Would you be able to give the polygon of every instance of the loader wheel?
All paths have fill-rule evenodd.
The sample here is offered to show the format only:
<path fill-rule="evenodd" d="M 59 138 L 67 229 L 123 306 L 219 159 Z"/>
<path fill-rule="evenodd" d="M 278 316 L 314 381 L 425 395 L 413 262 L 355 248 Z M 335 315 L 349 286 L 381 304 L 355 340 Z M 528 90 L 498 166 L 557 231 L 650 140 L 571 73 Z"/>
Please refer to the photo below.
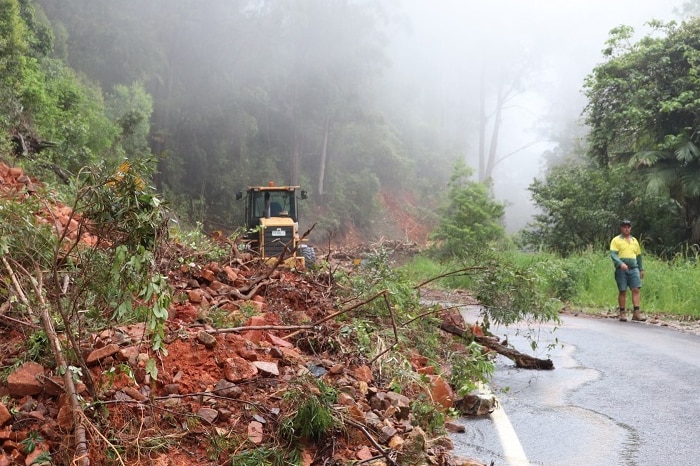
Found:
<path fill-rule="evenodd" d="M 305 260 L 305 266 L 311 270 L 315 270 L 317 267 L 316 257 L 314 248 L 309 246 L 299 247 L 299 253 Z"/>

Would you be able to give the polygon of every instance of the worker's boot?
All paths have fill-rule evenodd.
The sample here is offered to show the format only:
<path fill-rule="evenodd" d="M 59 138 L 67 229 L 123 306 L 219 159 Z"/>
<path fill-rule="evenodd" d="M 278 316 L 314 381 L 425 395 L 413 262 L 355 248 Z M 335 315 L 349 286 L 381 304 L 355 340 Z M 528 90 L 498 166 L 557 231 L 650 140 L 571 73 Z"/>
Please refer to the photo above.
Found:
<path fill-rule="evenodd" d="M 627 320 L 626 313 L 625 309 L 620 309 L 619 312 L 618 317 L 619 321 L 626 322 Z"/>
<path fill-rule="evenodd" d="M 641 311 L 638 309 L 633 310 L 632 319 L 634 321 L 640 321 L 642 322 L 647 320 L 646 318 L 642 316 Z"/>

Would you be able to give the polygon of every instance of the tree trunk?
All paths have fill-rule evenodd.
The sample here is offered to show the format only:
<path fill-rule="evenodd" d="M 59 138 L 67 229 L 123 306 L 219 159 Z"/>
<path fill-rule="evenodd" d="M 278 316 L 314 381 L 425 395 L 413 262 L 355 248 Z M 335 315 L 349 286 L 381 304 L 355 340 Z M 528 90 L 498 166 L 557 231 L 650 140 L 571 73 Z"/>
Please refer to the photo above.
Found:
<path fill-rule="evenodd" d="M 319 173 L 318 186 L 317 193 L 319 197 L 324 195 L 324 184 L 326 164 L 328 155 L 327 148 L 328 150 L 328 143 L 330 127 L 330 115 L 327 115 L 324 124 L 324 130 L 323 141 L 320 160 L 319 169 Z"/>
<path fill-rule="evenodd" d="M 514 349 L 504 346 L 492 337 L 476 335 L 467 330 L 462 329 L 452 324 L 444 322 L 439 326 L 442 330 L 452 334 L 457 335 L 463 338 L 469 338 L 473 339 L 483 346 L 499 353 L 515 362 L 516 367 L 527 369 L 548 370 L 554 369 L 553 362 L 549 359 L 543 360 L 521 353 Z"/>
<path fill-rule="evenodd" d="M 479 156 L 478 179 L 481 180 L 484 178 L 486 166 L 486 157 L 485 148 L 486 130 L 488 118 L 486 114 L 485 80 L 485 74 L 483 68 L 482 70 L 480 81 L 479 110 Z"/>
<path fill-rule="evenodd" d="M 498 87 L 496 105 L 493 125 L 486 166 L 483 176 L 479 181 L 483 182 L 491 180 L 493 174 L 493 170 L 496 162 L 497 150 L 499 139 L 503 108 L 505 101 L 503 87 Z"/>

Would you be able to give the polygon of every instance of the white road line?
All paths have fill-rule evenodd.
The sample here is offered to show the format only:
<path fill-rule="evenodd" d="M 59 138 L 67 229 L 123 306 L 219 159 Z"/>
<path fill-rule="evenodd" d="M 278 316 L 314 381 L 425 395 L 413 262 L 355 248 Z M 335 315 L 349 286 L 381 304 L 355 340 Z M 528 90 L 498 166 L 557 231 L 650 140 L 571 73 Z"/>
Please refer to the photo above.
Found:
<path fill-rule="evenodd" d="M 514 429 L 505 412 L 499 405 L 490 415 L 490 417 L 494 424 L 500 440 L 502 449 L 504 454 L 504 458 L 508 465 L 515 466 L 529 466 L 530 464 Z"/>
<path fill-rule="evenodd" d="M 496 407 L 490 416 L 499 437 L 506 464 L 510 466 L 529 466 L 530 464 L 528 460 L 517 435 L 507 415 L 499 403 L 497 403 Z M 491 391 L 484 383 L 478 383 L 478 392 L 483 395 L 490 396 L 494 396 Z"/>

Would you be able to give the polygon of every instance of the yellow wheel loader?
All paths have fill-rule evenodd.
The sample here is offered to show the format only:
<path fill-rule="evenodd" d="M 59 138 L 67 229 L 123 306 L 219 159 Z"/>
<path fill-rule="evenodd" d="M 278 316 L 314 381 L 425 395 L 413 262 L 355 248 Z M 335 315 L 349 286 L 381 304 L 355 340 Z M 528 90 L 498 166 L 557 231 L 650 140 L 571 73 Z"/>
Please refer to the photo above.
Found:
<path fill-rule="evenodd" d="M 283 255 L 283 264 L 288 267 L 313 268 L 316 264 L 315 250 L 300 239 L 298 228 L 298 199 L 307 199 L 307 191 L 301 190 L 299 186 L 275 186 L 272 182 L 267 186 L 254 186 L 248 187 L 246 192 L 236 192 L 236 200 L 245 200 L 245 233 L 243 237 L 243 243 L 246 249 L 256 254 L 268 263 L 274 263 Z"/>

